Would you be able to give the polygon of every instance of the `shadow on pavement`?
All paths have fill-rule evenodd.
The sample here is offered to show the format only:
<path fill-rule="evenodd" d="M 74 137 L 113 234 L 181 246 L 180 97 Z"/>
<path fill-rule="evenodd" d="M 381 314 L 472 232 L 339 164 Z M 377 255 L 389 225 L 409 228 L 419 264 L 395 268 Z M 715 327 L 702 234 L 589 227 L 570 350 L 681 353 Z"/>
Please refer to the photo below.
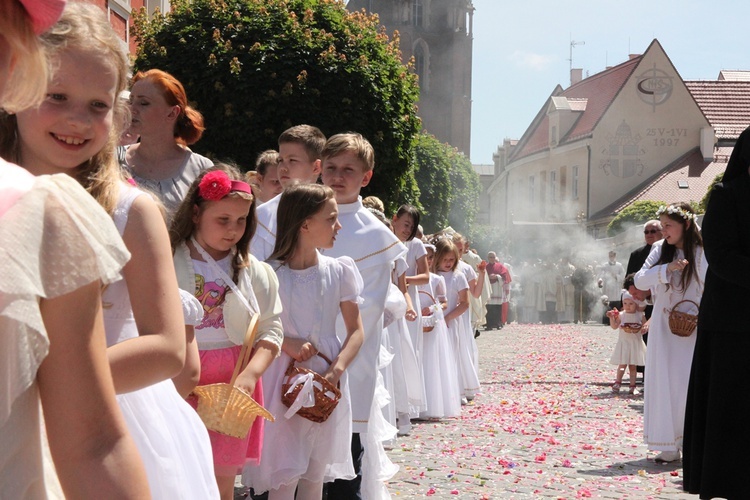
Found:
<path fill-rule="evenodd" d="M 666 472 L 676 471 L 682 468 L 681 461 L 666 463 L 658 463 L 651 459 L 644 458 L 638 460 L 626 462 L 621 462 L 615 463 L 604 469 L 581 469 L 577 470 L 578 473 L 586 475 L 609 477 L 615 476 L 634 475 L 662 474 Z"/>

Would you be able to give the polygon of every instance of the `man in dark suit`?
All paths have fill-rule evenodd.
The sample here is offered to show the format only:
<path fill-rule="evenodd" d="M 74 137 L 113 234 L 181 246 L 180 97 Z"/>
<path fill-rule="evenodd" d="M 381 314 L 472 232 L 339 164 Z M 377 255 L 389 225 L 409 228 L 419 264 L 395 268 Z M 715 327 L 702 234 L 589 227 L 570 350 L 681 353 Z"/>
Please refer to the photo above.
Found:
<path fill-rule="evenodd" d="M 644 233 L 645 245 L 633 251 L 630 255 L 627 267 L 626 274 L 627 275 L 638 272 L 645 262 L 650 252 L 652 245 L 658 240 L 662 239 L 661 224 L 659 220 L 650 220 L 644 224 Z"/>

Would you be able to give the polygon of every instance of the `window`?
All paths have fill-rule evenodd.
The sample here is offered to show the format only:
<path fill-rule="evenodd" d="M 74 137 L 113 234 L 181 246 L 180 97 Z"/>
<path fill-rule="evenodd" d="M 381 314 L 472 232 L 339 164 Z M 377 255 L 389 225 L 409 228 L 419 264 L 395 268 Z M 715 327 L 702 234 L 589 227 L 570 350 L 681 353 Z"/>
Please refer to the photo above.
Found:
<path fill-rule="evenodd" d="M 550 198 L 552 203 L 558 203 L 557 177 L 557 171 L 551 171 L 549 175 Z"/>
<path fill-rule="evenodd" d="M 423 24 L 423 0 L 412 0 L 412 21 L 413 25 L 421 27 Z"/>
<path fill-rule="evenodd" d="M 529 190 L 528 194 L 529 202 L 532 204 L 536 203 L 535 202 L 535 177 L 530 175 L 529 180 Z"/>
<path fill-rule="evenodd" d="M 426 84 L 425 75 L 425 55 L 423 47 L 419 43 L 414 50 L 414 60 L 415 72 L 418 77 L 418 82 L 421 90 L 425 90 L 425 82 Z"/>
<path fill-rule="evenodd" d="M 578 190 L 579 170 L 579 166 L 573 166 L 571 174 L 571 199 L 578 199 Z"/>
<path fill-rule="evenodd" d="M 560 169 L 560 177 L 559 175 L 560 185 L 559 189 L 561 200 L 565 200 L 567 195 L 567 167 L 563 165 Z"/>

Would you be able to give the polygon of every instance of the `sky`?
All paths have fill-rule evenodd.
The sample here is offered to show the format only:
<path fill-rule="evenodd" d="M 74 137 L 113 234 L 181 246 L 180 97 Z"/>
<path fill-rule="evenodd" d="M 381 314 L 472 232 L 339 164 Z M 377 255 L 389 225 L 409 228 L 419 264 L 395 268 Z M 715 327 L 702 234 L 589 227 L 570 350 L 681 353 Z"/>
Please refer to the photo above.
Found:
<path fill-rule="evenodd" d="M 584 77 L 626 61 L 629 54 L 642 54 L 654 38 L 658 39 L 683 80 L 715 80 L 722 69 L 750 69 L 750 2 L 743 0 L 631 0 L 626 2 L 613 0 L 474 0 L 471 149 L 470 158 L 474 164 L 492 164 L 492 155 L 505 138 L 519 139 L 557 85 L 567 88 L 570 83 L 570 41 L 584 42 L 573 47 L 573 68 L 582 68 Z"/>

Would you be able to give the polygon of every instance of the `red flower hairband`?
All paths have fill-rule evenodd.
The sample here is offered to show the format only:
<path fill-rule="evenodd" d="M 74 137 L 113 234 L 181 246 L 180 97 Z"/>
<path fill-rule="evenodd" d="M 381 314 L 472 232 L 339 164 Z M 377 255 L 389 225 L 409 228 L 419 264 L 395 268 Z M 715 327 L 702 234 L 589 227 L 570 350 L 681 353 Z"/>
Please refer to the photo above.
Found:
<path fill-rule="evenodd" d="M 217 201 L 222 199 L 228 195 L 233 191 L 237 191 L 252 194 L 251 187 L 246 183 L 242 181 L 237 181 L 231 180 L 225 172 L 220 170 L 216 170 L 208 173 L 200 180 L 198 192 L 201 198 L 210 201 Z"/>

